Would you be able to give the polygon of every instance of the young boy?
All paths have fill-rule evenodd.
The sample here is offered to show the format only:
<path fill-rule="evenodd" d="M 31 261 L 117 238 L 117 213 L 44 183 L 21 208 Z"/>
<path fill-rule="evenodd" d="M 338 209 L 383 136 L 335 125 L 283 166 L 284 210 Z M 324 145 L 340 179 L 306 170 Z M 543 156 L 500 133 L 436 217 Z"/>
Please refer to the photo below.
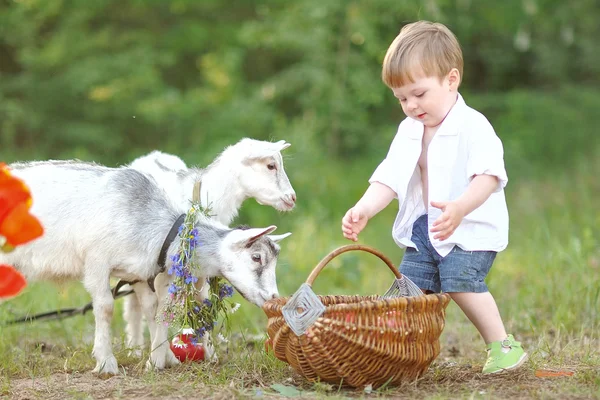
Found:
<path fill-rule="evenodd" d="M 454 34 L 442 24 L 422 21 L 404 26 L 389 48 L 383 62 L 382 79 L 399 101 L 407 117 L 400 125 L 387 155 L 370 178 L 370 186 L 360 200 L 342 218 L 342 232 L 345 237 L 355 242 L 369 220 L 397 197 L 400 208 L 393 227 L 393 238 L 399 246 L 406 249 L 400 268 L 401 273 L 413 281 L 425 292 L 447 292 L 479 331 L 487 345 L 488 358 L 483 368 L 485 374 L 496 373 L 520 367 L 528 357 L 518 342 L 506 332 L 496 304 L 484 281 L 498 252 L 506 248 L 508 241 L 508 214 L 503 189 L 507 182 L 503 158 L 503 148 L 491 125 L 483 115 L 466 105 L 458 91 L 462 76 L 463 62 L 461 48 Z"/>

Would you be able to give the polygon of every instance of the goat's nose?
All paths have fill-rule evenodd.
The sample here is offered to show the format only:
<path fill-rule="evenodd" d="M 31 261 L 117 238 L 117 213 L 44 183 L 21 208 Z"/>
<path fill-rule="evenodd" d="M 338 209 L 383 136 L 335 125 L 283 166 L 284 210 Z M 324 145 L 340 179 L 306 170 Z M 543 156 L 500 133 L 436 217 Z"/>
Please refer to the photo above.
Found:
<path fill-rule="evenodd" d="M 292 202 L 295 203 L 296 201 L 296 194 L 294 193 L 293 192 L 290 196 Z"/>
<path fill-rule="evenodd" d="M 271 294 L 271 299 L 275 299 L 279 297 L 278 293 L 275 293 Z"/>

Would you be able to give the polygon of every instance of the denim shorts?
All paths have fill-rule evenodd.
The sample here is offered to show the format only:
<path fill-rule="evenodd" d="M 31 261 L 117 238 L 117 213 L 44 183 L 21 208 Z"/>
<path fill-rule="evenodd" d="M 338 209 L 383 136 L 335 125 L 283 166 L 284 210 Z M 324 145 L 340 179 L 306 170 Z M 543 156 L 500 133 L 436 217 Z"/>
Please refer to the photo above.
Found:
<path fill-rule="evenodd" d="M 472 292 L 479 293 L 489 291 L 484 281 L 498 252 L 492 251 L 466 251 L 455 245 L 449 254 L 444 257 L 440 256 L 430 242 L 428 232 L 428 218 L 426 214 L 416 220 L 413 226 L 411 241 L 416 244 L 418 250 L 411 247 L 407 248 L 400 266 L 400 272 L 412 281 L 423 290 L 437 293 L 442 292 Z"/>

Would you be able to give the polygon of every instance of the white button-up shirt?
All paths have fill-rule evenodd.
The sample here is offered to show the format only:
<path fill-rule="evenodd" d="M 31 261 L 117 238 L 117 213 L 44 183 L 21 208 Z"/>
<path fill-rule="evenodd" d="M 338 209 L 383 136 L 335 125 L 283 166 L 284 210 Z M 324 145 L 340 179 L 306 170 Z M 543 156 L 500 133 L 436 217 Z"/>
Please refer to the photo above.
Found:
<path fill-rule="evenodd" d="M 466 105 L 459 93 L 457 101 L 430 142 L 427 153 L 429 201 L 453 201 L 464 193 L 474 176 L 484 174 L 496 176 L 500 182 L 496 191 L 479 207 L 465 217 L 452 235 L 443 241 L 434 238 L 430 231 L 428 236 L 433 246 L 441 256 L 446 256 L 456 244 L 465 251 L 500 251 L 506 248 L 508 241 L 508 213 L 503 189 L 508 180 L 504 165 L 502 144 L 488 120 L 482 114 Z M 422 150 L 423 123 L 407 117 L 401 123 L 387 155 L 370 178 L 369 182 L 379 182 L 391 188 L 396 194 L 399 204 L 399 211 L 393 226 L 392 235 L 396 243 L 403 248 L 416 246 L 411 240 L 413 224 L 419 216 L 427 213 L 429 229 L 443 211 L 429 205 L 425 210 L 420 169 L 417 163 Z"/>

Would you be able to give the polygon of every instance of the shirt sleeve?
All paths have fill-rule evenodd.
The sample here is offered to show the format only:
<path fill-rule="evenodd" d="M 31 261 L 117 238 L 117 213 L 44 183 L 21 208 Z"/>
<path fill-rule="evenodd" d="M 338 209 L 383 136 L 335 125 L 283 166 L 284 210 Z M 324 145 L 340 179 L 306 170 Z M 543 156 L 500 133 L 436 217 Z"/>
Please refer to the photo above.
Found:
<path fill-rule="evenodd" d="M 490 123 L 483 117 L 483 121 L 477 125 L 476 129 L 471 134 L 470 141 L 469 156 L 467 164 L 467 172 L 470 179 L 477 175 L 488 175 L 497 176 L 499 183 L 496 192 L 502 190 L 506 185 L 508 180 L 503 157 L 503 146 L 501 141 L 494 131 Z"/>
<path fill-rule="evenodd" d="M 398 196 L 399 174 L 401 170 L 401 166 L 399 164 L 400 157 L 399 153 L 401 149 L 401 136 L 402 124 L 399 125 L 398 131 L 391 144 L 386 157 L 378 166 L 370 178 L 368 183 L 378 182 L 387 186 L 395 192 L 397 198 Z"/>
<path fill-rule="evenodd" d="M 393 174 L 394 169 L 393 164 L 393 160 L 389 158 L 385 158 L 379 165 L 374 172 L 369 180 L 369 183 L 378 182 L 387 186 L 395 192 L 397 197 L 397 184 L 395 174 Z"/>

